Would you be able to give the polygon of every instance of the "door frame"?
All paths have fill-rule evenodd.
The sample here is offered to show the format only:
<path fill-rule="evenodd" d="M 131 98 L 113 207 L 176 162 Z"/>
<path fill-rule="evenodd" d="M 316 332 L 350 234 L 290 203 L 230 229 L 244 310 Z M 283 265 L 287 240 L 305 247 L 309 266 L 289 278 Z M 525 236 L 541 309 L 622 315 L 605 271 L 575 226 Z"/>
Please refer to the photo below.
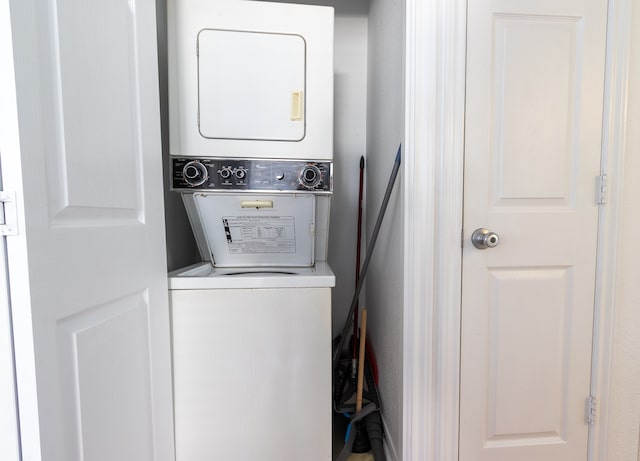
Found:
<path fill-rule="evenodd" d="M 405 55 L 405 136 L 403 178 L 404 196 L 404 275 L 403 418 L 402 455 L 404 459 L 420 459 L 431 461 L 458 459 L 462 247 L 461 249 L 464 139 L 465 79 L 467 0 L 406 0 Z M 598 400 L 598 413 L 595 424 L 590 427 L 589 461 L 605 461 L 608 435 L 608 409 L 616 295 L 615 291 L 617 243 L 620 230 L 620 206 L 623 196 L 622 179 L 625 139 L 625 122 L 630 46 L 632 0 L 609 0 L 601 172 L 609 177 L 607 203 L 600 207 L 592 366 L 592 393 Z"/>
<path fill-rule="evenodd" d="M 23 236 L 0 237 L 0 448 L 0 457 L 9 461 L 19 461 L 21 457 L 21 446 L 18 407 L 15 354 L 13 332 L 13 320 L 9 287 L 7 238 L 18 239 L 21 246 L 24 242 L 24 235 Z M 14 165 L 16 157 L 15 153 L 19 151 L 19 136 L 17 111 L 10 0 L 0 0 L 0 65 L 3 70 L 0 74 L 0 98 L 4 103 L 0 109 L 0 155 L 3 165 L 9 164 L 8 170 L 19 171 L 19 165 Z M 0 177 L 0 187 L 4 190 L 21 190 L 21 178 L 15 177 L 14 183 L 8 186 Z M 18 211 L 9 204 L 4 204 L 5 217 L 12 207 L 17 216 Z M 18 261 L 26 260 L 26 255 L 22 253 Z M 23 228 L 23 222 L 17 223 L 18 230 Z"/>

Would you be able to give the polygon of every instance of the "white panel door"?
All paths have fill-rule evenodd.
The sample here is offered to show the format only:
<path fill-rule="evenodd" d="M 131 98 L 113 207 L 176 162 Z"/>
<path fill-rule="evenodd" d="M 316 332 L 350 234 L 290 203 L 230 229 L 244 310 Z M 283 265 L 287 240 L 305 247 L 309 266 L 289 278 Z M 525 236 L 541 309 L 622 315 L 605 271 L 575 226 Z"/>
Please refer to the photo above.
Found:
<path fill-rule="evenodd" d="M 474 0 L 469 2 L 465 168 L 460 442 L 460 460 L 561 461 L 586 460 L 588 429 L 585 419 L 585 399 L 589 396 L 598 210 L 595 195 L 596 178 L 600 171 L 603 86 L 607 0 L 492 1 Z M 470 236 L 476 228 L 488 228 L 500 236 L 498 247 L 481 250 L 471 245 Z"/>
<path fill-rule="evenodd" d="M 0 144 L 4 188 L 17 191 L 18 235 L 7 237 L 16 362 L 22 458 L 26 460 L 71 461 L 124 461 L 173 460 L 173 449 L 169 322 L 164 235 L 155 10 L 154 0 L 1 0 L 4 12 L 10 7 L 11 41 L 1 41 L 2 71 L 15 78 L 2 79 Z"/>

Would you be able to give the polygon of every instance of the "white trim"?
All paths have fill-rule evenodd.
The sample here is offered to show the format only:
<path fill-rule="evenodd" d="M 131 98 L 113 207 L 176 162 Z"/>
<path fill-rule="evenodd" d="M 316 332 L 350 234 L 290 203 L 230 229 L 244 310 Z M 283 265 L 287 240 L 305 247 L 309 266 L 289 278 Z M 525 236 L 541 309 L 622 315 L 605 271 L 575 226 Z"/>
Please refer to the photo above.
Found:
<path fill-rule="evenodd" d="M 18 413 L 15 370 L 11 310 L 9 295 L 9 287 L 7 262 L 6 237 L 0 237 L 0 391 L 0 458 L 5 461 L 20 461 L 20 442 L 18 424 Z"/>
<path fill-rule="evenodd" d="M 17 461 L 21 458 L 20 431 L 19 427 L 13 330 L 7 261 L 7 237 L 2 237 L 0 241 L 0 459 L 8 461 Z M 0 0 L 0 7 L 0 77 L 0 113 L 0 155 L 5 175 L 16 177 L 16 171 L 13 167 L 20 154 L 17 106 L 11 15 L 12 6 L 9 0 Z M 4 185 L 19 190 L 15 185 L 21 185 L 19 177 L 10 186 L 6 180 L 2 181 Z M 10 239 L 24 241 L 23 237 L 14 236 Z M 26 310 L 28 305 L 14 304 Z"/>
<path fill-rule="evenodd" d="M 405 243 L 403 415 L 403 459 L 433 461 L 457 459 L 458 437 L 460 304 L 462 201 L 466 27 L 466 0 L 407 0 L 406 23 L 406 90 L 404 163 Z"/>
<path fill-rule="evenodd" d="M 435 48 L 430 37 L 435 29 L 433 18 L 434 3 L 430 1 L 406 0 L 405 87 L 405 139 L 403 153 L 404 217 L 404 264 L 403 375 L 403 412 L 402 459 L 432 459 L 426 454 L 432 445 L 429 429 L 429 409 L 428 402 L 432 400 L 432 387 L 429 382 L 433 365 L 429 353 L 432 340 L 431 323 L 433 304 L 428 295 L 432 290 L 434 253 L 432 242 L 422 237 L 434 215 L 434 199 L 428 185 L 432 184 L 435 173 L 429 170 L 425 152 L 431 150 L 427 144 L 433 127 L 423 121 L 435 119 L 435 113 L 423 114 L 425 104 L 418 103 L 428 99 L 428 85 L 435 77 L 433 68 L 425 57 L 433 56 Z"/>
<path fill-rule="evenodd" d="M 451 0 L 441 3 L 441 33 L 443 37 L 441 63 L 441 78 L 438 85 L 439 104 L 441 108 L 436 204 L 436 239 L 438 243 L 436 255 L 436 317 L 433 324 L 437 326 L 435 343 L 438 408 L 434 429 L 437 435 L 435 460 L 458 460 L 460 352 L 462 258 L 462 232 L 465 102 L 466 78 L 466 20 L 467 0 Z"/>
<path fill-rule="evenodd" d="M 608 439 L 611 365 L 614 337 L 614 323 L 616 308 L 616 283 L 618 244 L 620 233 L 620 208 L 623 196 L 624 160 L 625 154 L 627 93 L 628 86 L 631 34 L 631 12 L 633 0 L 609 0 L 603 125 L 602 156 L 602 173 L 608 176 L 608 189 L 607 204 L 600 207 L 598 242 L 598 259 L 594 322 L 594 341 L 593 345 L 591 394 L 595 396 L 598 402 L 598 413 L 595 425 L 590 427 L 589 442 L 589 461 L 606 461 Z"/>
<path fill-rule="evenodd" d="M 436 112 L 433 103 L 433 88 L 437 75 L 433 65 L 436 53 L 435 47 L 437 31 L 435 16 L 437 1 L 406 0 L 405 87 L 405 135 L 403 169 L 404 201 L 404 260 L 403 377 L 403 413 L 402 458 L 408 460 L 433 460 L 431 422 L 433 411 L 431 404 L 434 400 L 433 372 L 434 368 L 431 352 L 433 340 L 433 297 L 429 296 L 432 292 L 434 255 L 433 239 L 425 239 L 435 215 L 434 183 L 435 173 L 432 159 L 435 148 L 434 141 Z"/>

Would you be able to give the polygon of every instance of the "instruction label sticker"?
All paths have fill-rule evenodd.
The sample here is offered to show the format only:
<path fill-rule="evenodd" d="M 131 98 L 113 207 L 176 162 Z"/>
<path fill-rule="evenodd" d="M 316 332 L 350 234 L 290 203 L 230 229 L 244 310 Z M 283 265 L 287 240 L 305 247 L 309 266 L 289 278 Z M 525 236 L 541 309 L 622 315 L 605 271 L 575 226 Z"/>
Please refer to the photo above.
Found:
<path fill-rule="evenodd" d="M 222 218 L 229 251 L 232 254 L 291 253 L 295 253 L 296 249 L 295 220 L 292 216 L 231 216 Z"/>

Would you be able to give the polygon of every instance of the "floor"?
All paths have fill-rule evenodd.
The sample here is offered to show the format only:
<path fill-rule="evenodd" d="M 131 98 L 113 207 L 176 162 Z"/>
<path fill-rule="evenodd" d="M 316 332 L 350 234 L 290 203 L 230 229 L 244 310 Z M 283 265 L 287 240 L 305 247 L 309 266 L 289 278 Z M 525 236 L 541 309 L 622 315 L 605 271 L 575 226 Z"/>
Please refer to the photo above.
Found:
<path fill-rule="evenodd" d="M 333 460 L 336 460 L 344 447 L 344 440 L 348 424 L 348 419 L 342 414 L 334 411 L 333 416 L 333 435 L 332 448 Z M 374 376 L 368 361 L 366 361 L 365 372 L 363 387 L 363 404 L 376 403 L 378 409 L 380 405 L 374 383 Z M 354 408 L 356 403 L 355 382 L 348 383 L 343 381 L 344 388 L 343 394 L 351 397 L 341 402 L 342 411 L 350 405 Z M 370 453 L 352 453 L 347 461 L 374 461 L 374 456 Z M 357 447 L 368 446 L 368 439 L 365 434 L 364 442 L 361 437 L 357 437 L 354 446 L 358 452 Z M 346 367 L 347 373 L 350 368 L 350 360 L 347 356 L 346 363 Z M 345 367 L 344 361 L 340 361 L 340 369 L 344 371 Z M 375 396 L 375 402 L 372 401 L 372 396 Z M 338 372 L 339 377 L 344 375 Z M 337 372 L 333 371 L 335 377 Z"/>
<path fill-rule="evenodd" d="M 364 454 L 353 454 L 349 457 L 347 461 L 372 461 L 374 460 L 373 455 L 369 454 L 370 453 L 366 453 Z"/>
<path fill-rule="evenodd" d="M 344 446 L 344 439 L 347 427 L 347 419 L 340 414 L 334 413 L 333 424 L 333 439 L 332 444 L 333 460 L 337 459 Z M 352 453 L 347 461 L 374 461 L 373 455 L 369 453 Z"/>

